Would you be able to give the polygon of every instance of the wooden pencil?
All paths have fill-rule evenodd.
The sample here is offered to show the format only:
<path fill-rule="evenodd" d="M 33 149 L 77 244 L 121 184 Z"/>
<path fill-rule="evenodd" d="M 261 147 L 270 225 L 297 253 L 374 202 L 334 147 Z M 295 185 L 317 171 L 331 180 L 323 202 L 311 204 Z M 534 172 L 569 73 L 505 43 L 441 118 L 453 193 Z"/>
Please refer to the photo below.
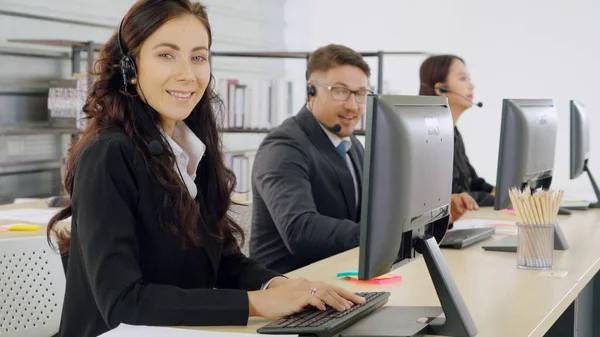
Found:
<path fill-rule="evenodd" d="M 552 243 L 553 228 L 549 231 L 547 226 L 555 224 L 562 199 L 564 195 L 564 191 L 539 190 L 532 193 L 531 189 L 527 188 L 520 190 L 512 187 L 509 191 L 509 197 L 520 223 L 524 225 L 518 232 L 522 236 L 520 242 L 521 256 L 526 259 L 527 263 L 544 258 L 548 250 L 554 247 L 547 247 Z M 539 227 L 535 225 L 544 225 Z"/>

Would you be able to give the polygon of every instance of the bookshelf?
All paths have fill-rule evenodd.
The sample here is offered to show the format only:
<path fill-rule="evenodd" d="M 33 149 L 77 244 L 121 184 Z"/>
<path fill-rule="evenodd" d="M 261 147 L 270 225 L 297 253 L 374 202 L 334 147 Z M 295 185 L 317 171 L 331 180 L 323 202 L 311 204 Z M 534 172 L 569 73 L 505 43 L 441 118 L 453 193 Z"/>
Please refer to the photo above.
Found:
<path fill-rule="evenodd" d="M 211 56 L 232 57 L 272 58 L 295 59 L 308 59 L 310 52 L 285 51 L 247 52 L 217 52 L 211 52 Z M 420 51 L 374 51 L 370 52 L 359 52 L 360 55 L 364 57 L 376 57 L 378 65 L 377 74 L 378 74 L 377 93 L 383 93 L 382 89 L 383 87 L 383 63 L 385 55 L 394 56 L 430 56 L 431 53 Z"/>
<path fill-rule="evenodd" d="M 74 74 L 81 73 L 81 68 L 82 54 L 86 52 L 86 59 L 88 67 L 87 70 L 92 72 L 95 54 L 103 44 L 92 41 L 83 41 L 40 39 L 8 39 L 8 42 L 24 44 L 30 44 L 34 45 L 58 47 L 70 48 L 71 50 L 72 73 Z M 28 56 L 39 57 L 38 53 L 32 53 L 20 52 L 19 56 Z"/>
<path fill-rule="evenodd" d="M 225 149 L 225 163 L 235 172 L 238 182 L 236 188 L 239 198 L 251 202 L 251 185 L 250 176 L 255 152 L 265 134 L 298 111 L 299 106 L 294 106 L 292 99 L 294 80 L 266 78 L 252 79 L 216 77 L 215 88 L 224 104 L 224 122 L 220 131 L 224 137 L 224 144 L 239 144 L 239 146 Z M 24 39 L 9 39 L 8 41 L 17 44 L 48 46 L 60 48 L 69 48 L 72 74 L 82 74 L 82 60 L 87 62 L 87 72 L 92 72 L 96 53 L 100 50 L 102 43 L 91 41 Z M 282 59 L 308 59 L 310 52 L 296 51 L 212 51 L 209 61 L 212 65 L 214 58 L 259 58 Z M 365 58 L 377 58 L 377 93 L 382 94 L 384 83 L 384 60 L 386 56 L 427 56 L 431 54 L 420 51 L 380 51 L 358 52 Z M 79 131 L 77 127 L 64 127 L 55 132 L 70 133 L 74 139 Z M 355 130 L 355 135 L 364 135 L 365 116 Z M 35 53 L 20 52 L 20 56 L 40 57 L 39 51 Z M 88 76 L 87 83 L 91 84 L 92 79 Z M 301 78 L 303 87 L 306 78 Z"/>
<path fill-rule="evenodd" d="M 215 51 L 211 53 L 211 63 L 213 57 L 254 58 L 294 59 L 303 59 L 307 60 L 311 52 L 289 51 L 264 51 L 266 52 L 255 51 L 223 52 Z M 382 94 L 384 85 L 383 66 L 385 56 L 428 56 L 432 54 L 421 51 L 368 51 L 366 52 L 358 52 L 364 57 L 373 57 L 377 58 L 377 93 Z M 229 127 L 225 128 L 224 132 L 239 132 L 268 133 L 272 127 L 278 125 L 286 118 L 297 111 L 297 107 L 293 108 L 273 123 L 266 122 L 266 125 L 260 125 L 263 127 L 257 127 L 253 125 L 248 127 L 243 126 L 239 127 Z M 229 85 L 233 85 L 230 89 L 220 90 L 219 92 L 225 104 L 228 115 L 225 120 L 225 123 L 231 122 L 232 117 L 236 117 L 236 112 L 229 110 L 228 104 L 236 101 L 235 97 L 229 101 L 231 89 L 235 90 L 235 85 L 239 84 L 237 79 L 227 79 L 236 82 Z M 366 122 L 365 115 L 356 127 L 355 135 L 365 135 L 364 127 Z M 257 108 L 254 106 L 248 110 L 268 111 L 268 109 Z M 241 118 L 234 119 L 234 124 Z M 272 121 L 272 116 L 267 119 Z M 249 86 L 246 82 L 243 86 Z M 248 104 L 252 106 L 252 102 Z M 278 113 L 282 113 L 279 109 Z M 245 88 L 240 89 L 245 91 Z M 241 120 L 245 121 L 243 117 Z"/>
<path fill-rule="evenodd" d="M 73 74 L 81 73 L 81 64 L 83 54 L 85 54 L 88 73 L 93 70 L 95 54 L 103 44 L 93 41 L 84 41 L 41 39 L 9 39 L 8 41 L 14 43 L 71 48 L 71 65 Z M 243 115 L 243 111 L 228 111 L 229 116 L 225 117 L 225 123 L 233 122 L 232 126 L 227 123 L 220 132 L 233 133 L 248 133 L 253 134 L 268 133 L 271 128 L 279 124 L 298 108 L 285 103 L 281 97 L 276 97 L 274 101 L 280 100 L 278 108 L 285 107 L 288 112 L 277 118 L 264 121 L 261 126 L 259 121 L 251 124 L 255 125 L 243 125 L 247 118 Z M 308 59 L 310 52 L 296 51 L 211 51 L 210 63 L 216 57 L 255 58 L 294 59 Z M 385 56 L 429 56 L 430 53 L 419 51 L 378 51 L 368 51 L 358 52 L 364 57 L 377 57 L 377 93 L 383 93 L 383 68 Z M 232 89 L 245 95 L 250 85 L 238 82 L 233 84 Z M 235 96 L 229 103 L 229 95 L 219 92 L 227 109 L 230 103 L 235 103 Z M 247 102 L 243 104 L 248 107 L 248 111 L 261 109 L 259 104 Z M 356 130 L 356 135 L 364 135 L 364 129 L 360 126 Z M 30 55 L 39 57 L 38 53 Z M 243 101 L 238 101 L 238 103 L 246 101 L 244 96 Z M 27 57 L 26 53 L 19 54 Z M 288 85 L 293 85 L 290 81 Z M 288 92 L 292 90 L 290 86 Z"/>

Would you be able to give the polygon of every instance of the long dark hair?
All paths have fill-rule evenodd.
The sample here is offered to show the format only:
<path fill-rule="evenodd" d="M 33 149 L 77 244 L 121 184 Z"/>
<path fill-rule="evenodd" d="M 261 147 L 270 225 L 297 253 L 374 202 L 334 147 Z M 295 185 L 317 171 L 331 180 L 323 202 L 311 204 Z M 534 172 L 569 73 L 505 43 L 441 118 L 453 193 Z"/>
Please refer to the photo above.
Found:
<path fill-rule="evenodd" d="M 79 154 L 86 144 L 102 132 L 109 129 L 119 129 L 130 137 L 145 163 L 149 173 L 165 191 L 161 207 L 158 212 L 161 225 L 168 231 L 180 237 L 183 247 L 200 245 L 202 237 L 198 230 L 198 221 L 203 222 L 202 228 L 209 228 L 210 235 L 226 242 L 225 250 L 239 249 L 237 237 L 243 245 L 244 237 L 243 231 L 227 213 L 231 203 L 231 197 L 236 181 L 235 175 L 224 164 L 215 111 L 216 106 L 222 107 L 222 103 L 214 91 L 214 78 L 211 73 L 210 82 L 202 98 L 184 122 L 206 146 L 206 151 L 198 167 L 196 182 L 199 191 L 194 201 L 174 168 L 174 155 L 158 128 L 152 125 L 158 123 L 159 114 L 137 97 L 135 88 L 124 89 L 119 63 L 123 56 L 119 46 L 116 32 L 101 49 L 96 66 L 97 77 L 89 93 L 83 109 L 87 119 L 87 125 L 78 141 L 69 151 L 64 182 L 64 186 L 68 194 L 72 194 L 74 175 Z M 202 22 L 208 31 L 209 47 L 212 43 L 212 36 L 205 6 L 186 0 L 138 0 L 123 18 L 121 33 L 121 42 L 129 55 L 137 56 L 143 42 L 162 25 L 171 19 L 184 15 L 192 15 Z M 49 242 L 53 232 L 57 237 L 61 253 L 66 255 L 70 246 L 70 231 L 55 229 L 56 223 L 73 215 L 70 203 L 52 218 L 46 228 Z M 167 149 L 160 156 L 151 156 L 147 144 L 153 140 L 160 140 L 163 149 Z M 139 109 L 145 105 L 149 109 Z"/>
<path fill-rule="evenodd" d="M 420 86 L 419 95 L 424 96 L 436 96 L 435 85 L 437 83 L 443 83 L 447 81 L 448 76 L 451 65 L 454 60 L 458 60 L 465 63 L 463 59 L 455 55 L 445 54 L 441 55 L 435 55 L 428 58 L 423 62 L 420 68 Z"/>

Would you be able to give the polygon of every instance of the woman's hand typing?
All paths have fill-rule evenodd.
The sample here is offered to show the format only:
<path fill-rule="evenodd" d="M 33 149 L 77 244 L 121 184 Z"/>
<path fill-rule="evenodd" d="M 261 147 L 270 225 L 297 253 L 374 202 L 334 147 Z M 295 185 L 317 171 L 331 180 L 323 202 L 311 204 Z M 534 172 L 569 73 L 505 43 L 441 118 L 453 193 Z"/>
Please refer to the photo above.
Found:
<path fill-rule="evenodd" d="M 326 310 L 327 305 L 339 311 L 343 311 L 349 309 L 355 304 L 361 304 L 365 303 L 365 299 L 347 290 L 321 282 L 314 282 L 303 279 L 291 279 L 279 278 L 273 280 L 268 289 L 260 291 L 254 291 L 248 292 L 250 311 L 249 315 L 275 319 L 301 311 L 307 306 L 311 306 L 321 310 Z"/>

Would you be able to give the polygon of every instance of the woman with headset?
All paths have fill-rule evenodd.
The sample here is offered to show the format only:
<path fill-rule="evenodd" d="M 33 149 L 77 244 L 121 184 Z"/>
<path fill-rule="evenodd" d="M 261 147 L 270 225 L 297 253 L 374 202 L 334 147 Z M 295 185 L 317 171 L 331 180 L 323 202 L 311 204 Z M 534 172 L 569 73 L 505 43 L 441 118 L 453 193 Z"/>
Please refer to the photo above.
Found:
<path fill-rule="evenodd" d="M 89 93 L 84 109 L 88 123 L 80 139 L 70 151 L 64 184 L 70 196 L 70 204 L 59 212 L 48 224 L 48 236 L 57 235 L 61 254 L 68 254 L 66 291 L 59 335 L 86 337 L 99 335 L 121 324 L 174 326 L 227 325 L 246 325 L 250 316 L 276 318 L 297 312 L 309 305 L 324 310 L 326 304 L 338 310 L 348 309 L 355 303 L 364 303 L 364 299 L 346 290 L 323 283 L 289 279 L 262 267 L 241 254 L 237 238 L 243 242 L 243 231 L 227 214 L 236 177 L 224 164 L 213 103 L 217 100 L 209 60 L 212 37 L 205 6 L 186 0 L 139 0 L 127 13 L 118 30 L 102 48 L 96 67 L 97 77 Z M 54 225 L 71 216 L 71 232 L 60 231 Z"/>
<path fill-rule="evenodd" d="M 452 195 L 468 193 L 477 202 L 478 206 L 493 206 L 494 200 L 495 188 L 478 175 L 468 159 L 462 137 L 456 125 L 459 118 L 465 111 L 473 106 L 473 93 L 474 87 L 463 59 L 454 55 L 437 55 L 427 58 L 420 67 L 420 77 L 421 83 L 419 95 L 435 95 L 447 97 L 454 122 L 454 161 Z M 476 104 L 481 107 L 481 103 Z"/>

